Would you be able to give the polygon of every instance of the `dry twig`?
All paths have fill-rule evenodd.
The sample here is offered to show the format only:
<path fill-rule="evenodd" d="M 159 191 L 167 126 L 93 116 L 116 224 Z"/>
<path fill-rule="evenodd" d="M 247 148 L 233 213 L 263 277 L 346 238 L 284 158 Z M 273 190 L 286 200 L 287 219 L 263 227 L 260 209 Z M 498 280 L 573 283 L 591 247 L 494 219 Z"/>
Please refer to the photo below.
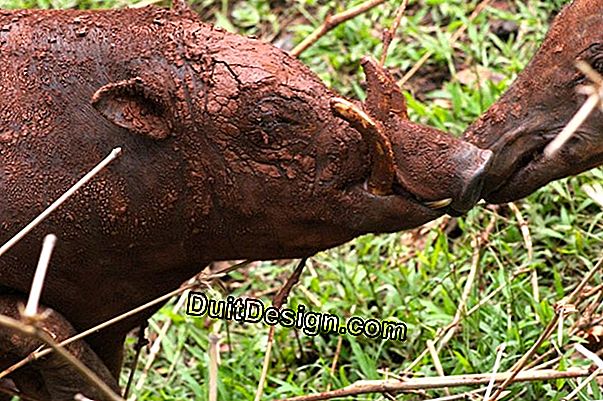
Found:
<path fill-rule="evenodd" d="M 294 48 L 290 53 L 293 57 L 297 57 L 316 42 L 328 32 L 343 23 L 385 2 L 385 0 L 369 0 L 348 10 L 334 15 L 328 15 L 322 25 L 319 27 Z"/>
<path fill-rule="evenodd" d="M 0 248 L 0 257 L 25 236 L 46 218 L 63 203 L 109 164 L 117 158 L 121 154 L 122 150 L 121 148 L 114 148 L 110 154 L 91 170 L 75 184 L 63 194 L 13 237 L 3 245 Z"/>
<path fill-rule="evenodd" d="M 24 319 L 33 321 L 38 315 L 38 310 L 39 302 L 51 255 L 57 240 L 57 237 L 53 234 L 49 234 L 44 239 L 42 249 L 37 266 L 31 288 L 27 303 L 23 312 L 22 313 Z"/>
<path fill-rule="evenodd" d="M 130 371 L 125 389 L 123 393 L 123 397 L 127 400 L 129 394 L 140 356 L 142 349 L 149 343 L 145 336 L 145 330 L 149 323 L 146 320 L 139 328 L 138 336 L 137 341 L 134 347 L 135 351 L 135 355 L 131 363 L 130 367 Z"/>
<path fill-rule="evenodd" d="M 396 14 L 395 19 L 390 29 L 384 31 L 383 38 L 383 45 L 382 52 L 380 60 L 380 66 L 384 66 L 387 56 L 390 45 L 400 24 L 408 4 L 408 0 L 402 0 L 402 4 L 400 6 L 397 10 Z"/>
<path fill-rule="evenodd" d="M 218 401 L 218 375 L 219 353 L 219 342 L 220 338 L 218 334 L 213 333 L 209 335 L 209 391 L 208 389 L 209 394 L 208 401 Z"/>
<path fill-rule="evenodd" d="M 273 306 L 279 310 L 287 300 L 287 299 L 294 285 L 298 282 L 307 260 L 307 258 L 303 258 L 283 286 L 275 296 L 273 300 Z M 270 364 L 270 361 L 272 346 L 274 340 L 275 326 L 271 326 L 269 330 L 268 340 L 262 370 L 255 397 L 255 401 L 260 401 L 262 396 Z"/>
<path fill-rule="evenodd" d="M 501 362 L 504 350 L 507 344 L 503 343 L 498 347 L 498 350 L 497 355 L 493 369 L 491 381 L 488 384 L 485 395 L 484 396 L 484 401 L 488 401 L 490 399 L 490 395 L 495 382 L 495 376 L 497 372 Z"/>
<path fill-rule="evenodd" d="M 583 105 L 555 139 L 548 144 L 544 151 L 545 157 L 551 157 L 573 136 L 594 110 L 598 107 L 603 110 L 603 77 L 587 63 L 580 60 L 577 64 L 577 68 L 583 72 L 594 84 L 582 88 L 584 93 L 589 96 Z"/>
<path fill-rule="evenodd" d="M 490 372 L 483 374 L 477 374 L 407 379 L 402 381 L 393 379 L 383 380 L 365 380 L 359 381 L 341 389 L 325 392 L 295 397 L 281 400 L 282 401 L 314 401 L 325 400 L 340 397 L 351 396 L 370 393 L 403 392 L 414 390 L 434 389 L 448 387 L 459 387 L 484 384 L 489 383 L 493 376 Z M 590 371 L 586 369 L 572 369 L 565 371 L 550 370 L 530 371 L 525 371 L 516 376 L 515 381 L 522 382 L 550 380 L 585 377 L 590 375 Z M 511 376 L 509 372 L 494 374 L 494 381 L 498 383 L 508 379 Z"/>
<path fill-rule="evenodd" d="M 596 364 L 598 368 L 589 376 L 584 380 L 568 395 L 561 400 L 563 401 L 568 401 L 575 397 L 581 390 L 599 375 L 603 372 L 603 362 L 597 355 L 590 351 L 580 344 L 575 344 L 575 349 L 581 353 Z"/>
<path fill-rule="evenodd" d="M 439 359 L 438 352 L 435 347 L 434 342 L 431 340 L 427 340 L 426 344 L 429 351 L 435 367 L 436 371 L 440 377 L 444 377 L 445 375 L 443 368 Z M 446 394 L 446 395 L 451 396 L 449 388 L 445 387 L 444 390 Z"/>

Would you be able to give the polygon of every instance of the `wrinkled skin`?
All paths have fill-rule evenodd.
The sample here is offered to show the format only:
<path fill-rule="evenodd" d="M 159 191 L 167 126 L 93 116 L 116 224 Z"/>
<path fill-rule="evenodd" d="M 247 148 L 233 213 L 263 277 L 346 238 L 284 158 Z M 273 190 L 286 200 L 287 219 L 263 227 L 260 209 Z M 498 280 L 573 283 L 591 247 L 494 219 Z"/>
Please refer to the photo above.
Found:
<path fill-rule="evenodd" d="M 416 227 L 447 212 L 455 214 L 465 212 L 478 198 L 491 153 L 437 131 L 408 122 L 402 97 L 389 75 L 369 60 L 364 61 L 369 83 L 369 96 L 365 105 L 340 101 L 299 61 L 269 45 L 211 28 L 182 5 L 173 10 L 154 8 L 101 11 L 0 11 L 0 191 L 0 243 L 4 243 L 114 148 L 121 145 L 124 154 L 0 259 L 0 296 L 11 297 L 12 303 L 26 299 L 43 235 L 52 231 L 59 238 L 42 295 L 42 304 L 60 313 L 59 338 L 72 330 L 81 331 L 171 291 L 212 261 L 235 259 L 270 259 L 308 256 L 369 232 L 390 232 Z M 117 378 L 121 365 L 121 349 L 126 333 L 151 316 L 151 309 L 86 339 L 88 360 L 100 361 Z M 39 378 L 51 369 L 43 364 L 20 369 L 11 376 L 22 391 L 47 400 L 73 399 L 72 385 L 40 384 Z M 25 356 L 31 347 L 24 346 L 11 353 L 0 349 L 0 371 Z M 102 375 L 115 388 L 117 382 Z M 62 377 L 73 375 L 65 368 Z"/>
<path fill-rule="evenodd" d="M 556 17 L 540 49 L 507 92 L 466 131 L 464 138 L 480 147 L 492 150 L 495 155 L 492 167 L 487 175 L 483 196 L 490 203 L 502 203 L 522 198 L 553 180 L 585 171 L 603 163 L 603 113 L 596 109 L 568 143 L 551 157 L 545 157 L 543 151 L 546 146 L 567 124 L 585 101 L 586 96 L 577 92 L 577 87 L 590 83 L 576 67 L 576 62 L 581 59 L 603 74 L 603 2 L 599 0 L 574 0 Z"/>

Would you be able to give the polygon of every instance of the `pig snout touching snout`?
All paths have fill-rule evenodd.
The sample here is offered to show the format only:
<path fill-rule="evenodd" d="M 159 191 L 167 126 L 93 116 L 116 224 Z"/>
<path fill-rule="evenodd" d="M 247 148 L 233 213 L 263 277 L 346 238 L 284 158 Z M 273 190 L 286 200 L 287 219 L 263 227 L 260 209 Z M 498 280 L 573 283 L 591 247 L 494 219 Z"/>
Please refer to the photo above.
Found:
<path fill-rule="evenodd" d="M 427 201 L 427 205 L 433 207 L 443 207 L 448 214 L 455 215 L 460 215 L 472 208 L 481 198 L 481 193 L 484 177 L 489 168 L 492 156 L 492 152 L 488 150 L 483 150 L 471 144 L 448 135 L 436 129 L 405 121 L 402 125 L 402 130 L 393 135 L 392 141 L 394 145 L 395 160 L 399 170 L 398 181 L 400 186 Z M 416 149 L 416 153 L 409 155 L 405 149 Z M 412 135 L 407 134 L 412 131 Z"/>
<path fill-rule="evenodd" d="M 362 62 L 367 78 L 367 98 L 362 111 L 356 105 L 341 99 L 333 99 L 332 106 L 336 114 L 345 119 L 362 134 L 366 142 L 371 144 L 372 172 L 365 186 L 378 195 L 394 194 L 404 198 L 410 198 L 430 209 L 455 215 L 460 215 L 472 208 L 480 199 L 484 176 L 490 165 L 492 154 L 491 150 L 484 150 L 433 128 L 408 121 L 404 99 L 394 79 L 372 59 L 367 57 Z"/>
<path fill-rule="evenodd" d="M 544 149 L 564 128 L 586 100 L 586 95 L 580 93 L 579 88 L 590 82 L 575 65 L 580 61 L 586 63 L 599 73 L 603 73 L 603 2 L 599 0 L 573 0 L 555 19 L 541 47 L 528 65 L 506 93 L 466 131 L 464 138 L 482 148 L 491 149 L 494 153 L 492 166 L 487 174 L 482 197 L 493 203 L 502 203 L 522 198 L 553 180 L 580 173 L 603 163 L 603 112 L 596 108 L 565 145 L 553 154 L 545 154 Z"/>

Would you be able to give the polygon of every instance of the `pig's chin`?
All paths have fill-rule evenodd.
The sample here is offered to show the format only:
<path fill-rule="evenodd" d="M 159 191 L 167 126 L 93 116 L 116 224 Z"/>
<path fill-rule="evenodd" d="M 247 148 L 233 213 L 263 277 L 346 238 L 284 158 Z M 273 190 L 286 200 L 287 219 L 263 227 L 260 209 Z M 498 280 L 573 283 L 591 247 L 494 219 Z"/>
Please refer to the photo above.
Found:
<path fill-rule="evenodd" d="M 537 150 L 531 152 L 529 158 L 524 158 L 521 164 L 516 167 L 511 175 L 494 188 L 486 188 L 482 195 L 483 199 L 490 203 L 497 204 L 511 202 L 525 197 L 554 180 L 565 177 L 569 175 L 577 174 L 598 164 L 581 161 L 576 157 L 574 165 L 567 165 L 568 155 L 561 156 L 563 149 L 556 155 L 549 158 L 544 155 L 544 146 L 540 146 Z"/>
<path fill-rule="evenodd" d="M 483 199 L 487 202 L 493 204 L 498 204 L 510 202 L 523 198 L 539 188 L 540 185 L 531 184 L 533 177 L 531 176 L 537 168 L 538 164 L 534 162 L 520 169 L 514 173 L 504 182 L 499 186 L 489 192 L 483 194 Z"/>
<path fill-rule="evenodd" d="M 550 157 L 544 156 L 544 149 L 558 134 L 563 128 L 559 127 L 544 134 L 540 134 L 531 147 L 527 147 L 519 157 L 512 161 L 501 159 L 493 167 L 482 192 L 482 198 L 488 202 L 494 204 L 510 202 L 523 198 L 552 181 L 565 177 L 579 174 L 603 163 L 603 149 L 594 150 L 591 145 L 593 140 L 599 136 L 598 131 L 594 130 L 589 127 L 583 127 L 575 133 L 557 153 Z"/>
<path fill-rule="evenodd" d="M 554 168 L 553 160 L 545 158 L 544 151 L 546 146 L 556 135 L 560 130 L 555 130 L 545 134 L 541 132 L 528 134 L 524 133 L 524 137 L 531 137 L 533 142 L 527 146 L 524 141 L 519 141 L 514 144 L 510 151 L 494 150 L 502 155 L 494 163 L 484 185 L 482 197 L 487 203 L 498 204 L 518 200 L 530 194 L 551 180 L 545 177 L 551 177 L 551 168 Z"/>
<path fill-rule="evenodd" d="M 417 227 L 427 222 L 442 216 L 445 212 L 444 210 L 434 210 L 426 206 L 413 195 L 406 193 L 393 193 L 385 195 L 377 195 L 370 192 L 365 185 L 360 184 L 349 189 L 358 202 L 357 205 L 358 209 L 355 214 L 360 219 L 357 222 L 359 229 L 363 232 L 395 232 Z"/>

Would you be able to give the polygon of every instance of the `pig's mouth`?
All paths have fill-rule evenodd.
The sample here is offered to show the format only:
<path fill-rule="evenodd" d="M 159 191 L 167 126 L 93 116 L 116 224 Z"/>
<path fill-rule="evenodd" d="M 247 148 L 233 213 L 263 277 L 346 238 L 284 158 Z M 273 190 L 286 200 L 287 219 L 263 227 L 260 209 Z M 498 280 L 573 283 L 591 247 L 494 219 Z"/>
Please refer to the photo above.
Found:
<path fill-rule="evenodd" d="M 432 211 L 457 217 L 462 215 L 472 208 L 481 198 L 485 181 L 488 173 L 492 166 L 493 154 L 490 150 L 481 150 L 471 145 L 461 148 L 452 159 L 458 164 L 455 177 L 448 177 L 452 181 L 446 181 L 446 189 L 437 191 L 425 190 L 428 184 L 417 186 L 423 194 L 417 193 L 404 184 L 406 180 L 397 172 L 392 187 L 392 194 L 409 199 L 427 209 Z"/>
<path fill-rule="evenodd" d="M 453 197 L 446 197 L 432 200 L 424 198 L 405 187 L 400 179 L 396 179 L 392 186 L 392 194 L 401 198 L 409 200 L 419 206 L 423 209 L 432 213 L 446 214 L 457 217 L 464 214 L 475 205 L 480 198 L 483 184 L 487 172 L 490 167 L 490 158 L 471 177 L 460 192 Z"/>
<path fill-rule="evenodd" d="M 545 156 L 544 151 L 546 147 L 562 130 L 564 125 L 547 130 L 519 131 L 511 138 L 503 136 L 489 148 L 495 152 L 495 158 L 493 166 L 484 186 L 483 198 L 490 203 L 502 203 L 516 200 L 528 195 L 541 186 L 564 175 L 560 170 L 561 161 L 558 156 L 549 157 Z M 578 136 L 587 135 L 585 132 L 579 131 L 574 135 Z M 503 139 L 511 139 L 504 143 Z"/>
<path fill-rule="evenodd" d="M 538 168 L 544 158 L 544 151 L 546 144 L 537 146 L 532 152 L 524 154 L 513 168 L 509 176 L 500 181 L 496 185 L 492 185 L 495 181 L 487 183 L 485 188 L 483 198 L 490 203 L 500 203 L 515 200 L 510 197 L 517 198 L 522 196 L 516 196 L 519 192 L 523 192 L 522 187 L 528 186 L 525 177 L 528 173 Z"/>
<path fill-rule="evenodd" d="M 407 189 L 401 184 L 399 182 L 395 182 L 392 187 L 393 195 L 409 200 L 427 210 L 434 211 L 438 211 L 442 213 L 448 213 L 449 205 L 453 202 L 453 198 L 444 198 L 439 200 L 431 201 L 426 200 L 421 198 L 421 197 Z"/>
<path fill-rule="evenodd" d="M 480 151 L 480 161 L 470 169 L 463 171 L 465 175 L 462 186 L 453 190 L 439 197 L 430 196 L 426 197 L 413 191 L 404 184 L 405 181 L 400 172 L 396 170 L 392 177 L 387 187 L 381 189 L 381 191 L 376 193 L 371 184 L 370 178 L 364 181 L 360 186 L 361 190 L 373 196 L 395 197 L 413 205 L 426 213 L 441 215 L 446 214 L 457 217 L 463 215 L 469 210 L 481 199 L 483 186 L 486 178 L 487 173 L 491 167 L 493 157 L 491 151 Z"/>

